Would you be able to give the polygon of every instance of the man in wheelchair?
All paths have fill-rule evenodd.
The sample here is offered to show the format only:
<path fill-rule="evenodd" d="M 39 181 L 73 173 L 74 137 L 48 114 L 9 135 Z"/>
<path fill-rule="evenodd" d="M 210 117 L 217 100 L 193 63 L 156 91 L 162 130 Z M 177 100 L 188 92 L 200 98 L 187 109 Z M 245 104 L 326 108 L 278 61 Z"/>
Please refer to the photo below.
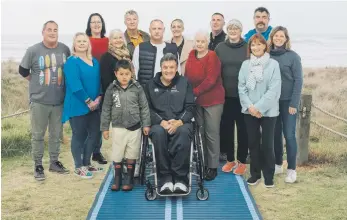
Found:
<path fill-rule="evenodd" d="M 162 72 L 158 72 L 155 77 L 146 84 L 145 90 L 150 110 L 152 125 L 149 135 L 154 146 L 159 181 L 160 191 L 161 194 L 179 193 L 184 193 L 188 192 L 188 182 L 189 164 L 191 143 L 193 136 L 193 127 L 191 120 L 195 113 L 195 105 L 192 87 L 184 77 L 179 75 L 177 71 L 178 61 L 175 55 L 169 53 L 164 55 L 160 62 Z"/>

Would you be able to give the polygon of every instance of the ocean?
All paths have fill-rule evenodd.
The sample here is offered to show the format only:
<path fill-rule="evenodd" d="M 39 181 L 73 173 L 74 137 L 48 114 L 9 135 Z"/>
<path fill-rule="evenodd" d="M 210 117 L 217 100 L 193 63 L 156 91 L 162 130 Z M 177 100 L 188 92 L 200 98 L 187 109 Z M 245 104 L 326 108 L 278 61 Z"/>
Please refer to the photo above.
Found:
<path fill-rule="evenodd" d="M 328 35 L 316 34 L 314 35 L 302 34 L 291 35 L 292 49 L 295 51 L 301 56 L 303 66 L 306 67 L 341 67 L 339 66 L 347 67 L 347 34 L 343 35 L 332 34 Z M 42 36 L 40 34 L 36 35 L 1 35 L 1 60 L 4 61 L 9 60 L 20 61 L 24 55 L 25 52 L 28 47 L 42 40 Z M 73 35 L 65 34 L 59 34 L 59 41 L 65 43 L 71 49 Z M 187 40 L 192 38 L 188 35 L 186 35 Z"/>

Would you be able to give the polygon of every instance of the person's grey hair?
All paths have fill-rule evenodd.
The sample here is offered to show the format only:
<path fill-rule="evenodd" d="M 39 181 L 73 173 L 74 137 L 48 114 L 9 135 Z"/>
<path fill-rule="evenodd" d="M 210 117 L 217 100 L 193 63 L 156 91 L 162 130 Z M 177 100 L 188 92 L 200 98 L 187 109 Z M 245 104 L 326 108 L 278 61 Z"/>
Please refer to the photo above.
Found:
<path fill-rule="evenodd" d="M 208 45 L 210 41 L 210 35 L 208 31 L 203 30 L 199 30 L 195 33 L 194 38 L 194 46 L 196 43 L 196 36 L 198 35 L 202 35 L 206 38 L 207 42 Z"/>
<path fill-rule="evenodd" d="M 176 55 L 175 55 L 171 53 L 169 53 L 165 54 L 161 59 L 160 62 L 160 66 L 162 66 L 163 62 L 168 61 L 175 61 L 176 63 L 176 65 L 178 65 L 178 61 Z"/>
<path fill-rule="evenodd" d="M 137 17 L 138 18 L 139 18 L 138 13 L 134 10 L 129 10 L 125 13 L 124 18 L 125 21 L 127 19 L 125 18 L 129 15 L 136 15 Z"/>
<path fill-rule="evenodd" d="M 119 29 L 114 29 L 112 30 L 111 31 L 109 35 L 109 44 L 111 44 L 111 39 L 113 39 L 114 35 L 119 33 L 119 35 L 120 33 L 123 39 L 125 47 L 127 44 L 124 34 L 124 32 L 123 32 Z"/>
<path fill-rule="evenodd" d="M 151 26 L 153 22 L 161 22 L 163 25 L 164 27 L 164 22 L 162 20 L 158 19 L 155 19 L 150 22 L 150 26 Z"/>
<path fill-rule="evenodd" d="M 58 28 L 58 25 L 55 21 L 51 20 L 48 21 L 43 24 L 43 28 L 42 31 L 44 31 L 47 25 L 47 24 L 52 23 L 56 24 Z"/>

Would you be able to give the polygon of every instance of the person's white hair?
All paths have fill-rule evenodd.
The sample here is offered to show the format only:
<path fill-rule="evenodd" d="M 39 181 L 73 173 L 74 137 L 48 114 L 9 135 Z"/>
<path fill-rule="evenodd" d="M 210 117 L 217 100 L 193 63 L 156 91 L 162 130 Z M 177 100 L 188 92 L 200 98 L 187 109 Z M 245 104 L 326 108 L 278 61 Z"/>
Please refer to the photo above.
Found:
<path fill-rule="evenodd" d="M 110 31 L 109 38 L 109 45 L 111 44 L 111 40 L 113 39 L 115 34 L 119 34 L 121 35 L 124 42 L 124 46 L 128 45 L 127 44 L 124 34 L 124 32 L 123 32 L 119 29 L 114 29 Z"/>
<path fill-rule="evenodd" d="M 208 45 L 210 41 L 210 35 L 208 31 L 204 30 L 199 30 L 195 33 L 194 38 L 194 46 L 196 43 L 196 37 L 198 36 L 202 36 L 200 35 L 204 36 L 207 42 Z"/>

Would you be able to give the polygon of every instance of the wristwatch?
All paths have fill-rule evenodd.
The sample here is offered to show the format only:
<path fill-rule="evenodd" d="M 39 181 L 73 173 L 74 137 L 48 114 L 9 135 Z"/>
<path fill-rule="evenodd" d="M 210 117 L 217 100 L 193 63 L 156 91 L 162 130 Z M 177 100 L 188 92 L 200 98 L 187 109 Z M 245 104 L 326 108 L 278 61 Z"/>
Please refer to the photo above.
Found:
<path fill-rule="evenodd" d="M 91 99 L 89 98 L 84 102 L 88 105 L 91 103 Z"/>

